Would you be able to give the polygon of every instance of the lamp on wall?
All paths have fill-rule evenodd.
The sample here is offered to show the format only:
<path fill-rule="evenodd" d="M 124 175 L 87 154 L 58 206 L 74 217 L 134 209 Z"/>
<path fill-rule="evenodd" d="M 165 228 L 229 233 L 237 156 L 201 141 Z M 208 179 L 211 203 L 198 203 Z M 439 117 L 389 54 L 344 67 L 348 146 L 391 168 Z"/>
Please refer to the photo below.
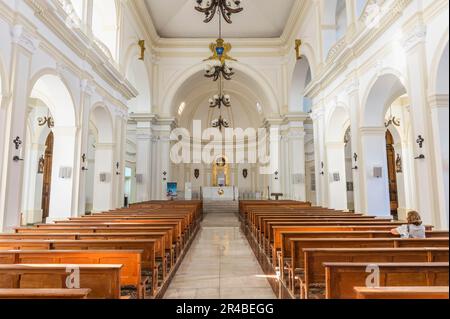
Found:
<path fill-rule="evenodd" d="M 88 171 L 88 169 L 85 164 L 86 164 L 86 155 L 84 152 L 81 157 L 82 159 L 82 171 Z"/>
<path fill-rule="evenodd" d="M 421 150 L 423 147 L 423 143 L 424 145 L 425 139 L 421 136 L 423 135 L 419 135 L 416 141 L 416 142 Z M 420 154 L 419 156 L 414 159 L 418 160 L 425 159 L 425 155 L 424 154 Z"/>
<path fill-rule="evenodd" d="M 351 168 L 354 170 L 358 170 L 358 166 L 356 165 L 358 160 L 358 156 L 357 153 L 354 153 L 353 157 L 355 164 L 355 166 Z"/>
<path fill-rule="evenodd" d="M 302 40 L 298 39 L 297 40 L 296 38 L 295 43 L 296 59 L 299 60 L 303 59 L 302 58 L 301 54 L 301 50 Z"/>
<path fill-rule="evenodd" d="M 15 162 L 23 161 L 22 154 L 22 145 L 23 143 L 21 139 L 17 136 L 13 141 L 13 143 L 15 146 L 15 150 L 20 152 L 19 153 L 19 154 L 14 156 L 13 159 L 14 163 Z"/>
<path fill-rule="evenodd" d="M 122 174 L 119 172 L 120 164 L 118 161 L 116 164 L 116 175 L 118 176 Z"/>

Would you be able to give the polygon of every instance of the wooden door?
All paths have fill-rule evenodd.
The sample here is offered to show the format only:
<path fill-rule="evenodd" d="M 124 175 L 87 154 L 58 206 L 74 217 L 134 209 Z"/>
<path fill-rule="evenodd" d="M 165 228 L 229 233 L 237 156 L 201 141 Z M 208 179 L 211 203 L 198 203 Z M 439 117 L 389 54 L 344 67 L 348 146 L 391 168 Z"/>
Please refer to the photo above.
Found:
<path fill-rule="evenodd" d="M 396 217 L 399 206 L 398 201 L 398 195 L 396 165 L 396 154 L 394 146 L 394 140 L 392 135 L 388 129 L 386 136 L 386 147 L 387 153 L 388 173 L 389 189 L 390 201 L 390 205 L 391 213 Z"/>
<path fill-rule="evenodd" d="M 42 199 L 42 206 L 41 206 L 43 213 L 43 221 L 44 223 L 49 216 L 50 197 L 51 193 L 52 164 L 54 137 L 52 131 L 48 136 L 46 142 L 46 146 L 44 158 L 43 184 Z"/>

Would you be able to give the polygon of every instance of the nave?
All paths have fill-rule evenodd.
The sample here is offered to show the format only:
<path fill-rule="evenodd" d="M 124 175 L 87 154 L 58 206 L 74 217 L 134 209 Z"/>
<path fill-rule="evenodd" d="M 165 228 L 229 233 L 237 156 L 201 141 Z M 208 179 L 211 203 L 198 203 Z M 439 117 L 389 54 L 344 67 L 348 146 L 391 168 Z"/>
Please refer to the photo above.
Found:
<path fill-rule="evenodd" d="M 274 294 L 240 227 L 238 216 L 225 212 L 219 213 L 205 214 L 198 236 L 177 272 L 172 283 L 166 293 L 164 298 L 173 299 L 271 299 L 276 298 Z"/>

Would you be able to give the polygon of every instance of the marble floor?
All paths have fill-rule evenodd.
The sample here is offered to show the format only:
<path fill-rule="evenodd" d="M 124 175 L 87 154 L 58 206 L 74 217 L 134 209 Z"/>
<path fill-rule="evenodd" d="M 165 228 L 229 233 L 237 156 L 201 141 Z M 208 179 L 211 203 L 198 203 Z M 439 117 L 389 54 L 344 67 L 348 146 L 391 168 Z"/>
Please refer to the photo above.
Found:
<path fill-rule="evenodd" d="M 265 276 L 244 235 L 240 230 L 238 217 L 232 214 L 206 214 L 201 229 L 174 278 L 165 295 L 164 299 L 274 299 L 275 296 Z"/>

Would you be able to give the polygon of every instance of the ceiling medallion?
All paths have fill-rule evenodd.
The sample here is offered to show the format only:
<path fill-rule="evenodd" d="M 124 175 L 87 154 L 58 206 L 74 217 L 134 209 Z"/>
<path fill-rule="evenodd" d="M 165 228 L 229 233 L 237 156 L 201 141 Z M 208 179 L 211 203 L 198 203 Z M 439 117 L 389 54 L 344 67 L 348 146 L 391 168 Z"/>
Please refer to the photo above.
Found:
<path fill-rule="evenodd" d="M 206 59 L 205 61 L 212 61 L 216 60 L 220 61 L 221 64 L 224 64 L 227 60 L 234 61 L 238 61 L 230 56 L 229 55 L 230 50 L 231 52 L 232 46 L 230 43 L 225 43 L 225 41 L 221 38 L 217 38 L 216 43 L 212 43 L 208 46 L 213 54 L 213 55 Z"/>
<path fill-rule="evenodd" d="M 196 10 L 200 12 L 205 14 L 205 18 L 204 22 L 207 23 L 211 22 L 217 12 L 223 17 L 227 23 L 231 24 L 232 22 L 231 18 L 232 14 L 240 13 L 244 9 L 240 6 L 241 2 L 240 0 L 209 0 L 205 1 L 201 0 L 196 0 L 198 6 L 195 7 Z"/>

